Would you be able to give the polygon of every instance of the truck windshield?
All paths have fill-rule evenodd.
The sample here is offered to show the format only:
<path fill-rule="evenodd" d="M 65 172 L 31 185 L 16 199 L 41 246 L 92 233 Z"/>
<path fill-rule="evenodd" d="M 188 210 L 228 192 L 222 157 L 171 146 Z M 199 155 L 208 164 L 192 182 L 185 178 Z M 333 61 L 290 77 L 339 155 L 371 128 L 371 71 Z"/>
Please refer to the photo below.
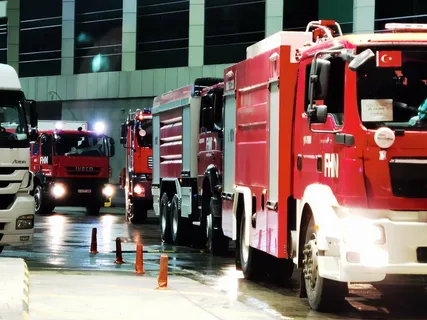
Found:
<path fill-rule="evenodd" d="M 21 103 L 24 97 L 22 92 L 18 91 L 10 91 L 0 90 L 0 148 L 25 148 L 29 147 L 28 133 L 28 129 L 24 112 Z"/>
<path fill-rule="evenodd" d="M 135 132 L 135 133 L 137 137 L 138 145 L 139 147 L 143 147 L 152 148 L 152 121 L 151 119 L 143 120 L 142 121 L 138 120 L 136 121 Z"/>
<path fill-rule="evenodd" d="M 101 135 L 91 134 L 55 134 L 55 143 L 54 145 L 55 155 L 60 156 L 77 156 L 100 157 L 107 157 L 107 149 L 105 137 Z"/>
<path fill-rule="evenodd" d="M 380 47 L 371 49 L 375 52 L 375 59 L 372 59 L 357 71 L 357 89 L 359 112 L 362 122 L 367 129 L 375 129 L 381 126 L 387 126 L 393 129 L 416 130 L 427 130 L 427 49 L 416 47 Z"/>

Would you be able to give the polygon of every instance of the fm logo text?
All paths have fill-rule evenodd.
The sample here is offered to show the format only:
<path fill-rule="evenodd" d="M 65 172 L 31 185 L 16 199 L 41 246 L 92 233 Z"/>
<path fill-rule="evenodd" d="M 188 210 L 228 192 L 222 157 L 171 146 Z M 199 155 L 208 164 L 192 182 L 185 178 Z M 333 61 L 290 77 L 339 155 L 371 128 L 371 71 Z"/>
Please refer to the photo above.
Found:
<path fill-rule="evenodd" d="M 339 176 L 339 158 L 338 154 L 330 153 L 325 153 L 324 156 L 324 176 L 330 178 L 338 178 Z"/>
<path fill-rule="evenodd" d="M 40 164 L 48 164 L 48 156 L 43 156 L 45 157 L 40 157 Z"/>

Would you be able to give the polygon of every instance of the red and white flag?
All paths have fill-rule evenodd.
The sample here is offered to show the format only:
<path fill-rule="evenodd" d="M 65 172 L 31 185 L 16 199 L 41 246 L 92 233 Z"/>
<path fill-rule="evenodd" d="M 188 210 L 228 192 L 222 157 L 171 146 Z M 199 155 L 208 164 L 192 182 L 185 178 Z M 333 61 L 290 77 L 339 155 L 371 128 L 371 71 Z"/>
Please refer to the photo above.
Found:
<path fill-rule="evenodd" d="M 402 65 L 402 52 L 400 51 L 377 51 L 376 59 L 376 63 L 377 67 L 401 67 Z"/>

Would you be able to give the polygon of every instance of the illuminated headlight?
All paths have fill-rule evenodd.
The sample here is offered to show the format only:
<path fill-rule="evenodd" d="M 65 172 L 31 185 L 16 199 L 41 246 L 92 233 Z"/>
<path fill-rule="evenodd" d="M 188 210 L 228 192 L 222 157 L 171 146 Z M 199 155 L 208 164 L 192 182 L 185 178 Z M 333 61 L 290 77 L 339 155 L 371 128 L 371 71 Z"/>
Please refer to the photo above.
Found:
<path fill-rule="evenodd" d="M 114 194 L 114 190 L 112 186 L 110 185 L 106 185 L 103 189 L 103 193 L 106 197 L 110 197 Z"/>
<path fill-rule="evenodd" d="M 16 221 L 16 229 L 32 229 L 34 226 L 34 215 L 21 215 L 23 216 L 19 216 Z"/>
<path fill-rule="evenodd" d="M 140 195 L 144 193 L 145 193 L 145 188 L 141 187 L 140 185 L 136 185 L 134 188 L 134 190 L 133 190 L 135 194 Z"/>
<path fill-rule="evenodd" d="M 346 219 L 343 222 L 343 237 L 344 243 L 357 246 L 364 245 L 382 245 L 386 243 L 385 231 L 383 226 L 374 224 L 366 220 L 360 219 Z"/>
<path fill-rule="evenodd" d="M 65 187 L 60 184 L 55 184 L 53 188 L 52 187 L 52 192 L 55 197 L 58 198 L 62 197 L 65 193 Z"/>

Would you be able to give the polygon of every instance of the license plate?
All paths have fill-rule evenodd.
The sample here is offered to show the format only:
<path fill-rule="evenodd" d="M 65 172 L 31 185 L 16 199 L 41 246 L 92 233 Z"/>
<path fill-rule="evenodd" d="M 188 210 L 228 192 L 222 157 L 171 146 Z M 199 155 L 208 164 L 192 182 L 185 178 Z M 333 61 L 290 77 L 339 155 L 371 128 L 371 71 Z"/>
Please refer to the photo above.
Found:
<path fill-rule="evenodd" d="M 90 189 L 78 189 L 78 193 L 90 193 L 93 191 Z"/>

